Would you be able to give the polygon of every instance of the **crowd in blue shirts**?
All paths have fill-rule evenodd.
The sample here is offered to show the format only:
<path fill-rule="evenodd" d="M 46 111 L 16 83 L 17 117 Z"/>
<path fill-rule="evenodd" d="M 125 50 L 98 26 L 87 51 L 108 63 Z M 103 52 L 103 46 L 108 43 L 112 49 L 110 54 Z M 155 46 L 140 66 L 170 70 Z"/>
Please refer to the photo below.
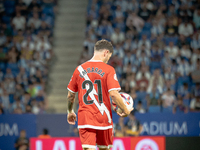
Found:
<path fill-rule="evenodd" d="M 0 3 L 0 68 L 0 114 L 15 113 L 15 114 L 30 113 L 38 114 L 41 113 L 45 113 L 45 108 L 47 107 L 46 94 L 45 92 L 48 79 L 49 65 L 52 61 L 53 53 L 52 47 L 53 33 L 54 23 L 56 10 L 57 0 L 2 0 Z"/>
<path fill-rule="evenodd" d="M 82 53 L 79 62 L 80 64 L 92 57 L 94 44 L 97 40 L 104 39 L 111 41 L 114 47 L 114 52 L 109 64 L 115 68 L 117 76 L 123 91 L 130 94 L 134 99 L 134 109 L 140 113 L 153 112 L 161 112 L 186 113 L 189 111 L 200 111 L 200 24 L 200 6 L 198 0 L 159 0 L 155 1 L 151 0 L 89 0 L 87 8 L 85 39 Z"/>

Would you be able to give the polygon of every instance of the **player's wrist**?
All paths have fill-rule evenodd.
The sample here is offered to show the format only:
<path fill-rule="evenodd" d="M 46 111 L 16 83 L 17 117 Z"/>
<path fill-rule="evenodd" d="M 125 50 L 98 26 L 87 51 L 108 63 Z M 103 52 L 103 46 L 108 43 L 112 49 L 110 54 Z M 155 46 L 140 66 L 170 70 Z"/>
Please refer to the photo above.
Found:
<path fill-rule="evenodd" d="M 73 108 L 72 110 L 67 110 L 68 115 L 70 113 L 74 113 L 74 112 Z"/>

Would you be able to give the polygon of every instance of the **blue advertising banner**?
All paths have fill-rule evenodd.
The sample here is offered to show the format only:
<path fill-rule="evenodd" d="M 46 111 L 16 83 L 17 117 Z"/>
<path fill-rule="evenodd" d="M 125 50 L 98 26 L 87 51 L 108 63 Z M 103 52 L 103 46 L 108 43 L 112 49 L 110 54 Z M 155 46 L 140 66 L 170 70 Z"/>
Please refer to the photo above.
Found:
<path fill-rule="evenodd" d="M 20 130 L 25 130 L 28 138 L 31 137 L 35 137 L 36 135 L 36 116 L 34 115 L 29 114 L 19 115 L 15 115 L 11 114 L 13 115 L 0 115 L 0 149 L 3 150 L 15 150 L 14 145 L 15 141 L 19 136 Z"/>
<path fill-rule="evenodd" d="M 172 136 L 200 136 L 200 113 L 185 113 L 187 114 L 181 113 L 174 114 L 170 113 L 149 113 L 145 114 L 136 114 L 136 118 L 141 122 L 143 126 L 143 130 L 142 135 L 154 135 L 159 136 L 157 135 Z"/>
<path fill-rule="evenodd" d="M 143 114 L 137 113 L 135 115 L 138 120 L 139 120 L 143 127 L 143 131 L 142 131 L 141 135 L 156 136 L 172 136 L 170 137 L 177 136 L 200 136 L 200 113 L 185 113 L 187 114 L 181 113 L 174 114 L 172 113 L 147 113 Z M 119 117 L 118 116 L 116 113 L 113 113 L 113 121 L 116 122 L 117 122 Z M 125 119 L 125 123 L 128 119 L 128 118 L 127 116 Z"/>
<path fill-rule="evenodd" d="M 45 114 L 43 115 L 37 115 L 37 136 L 41 134 L 42 134 L 42 130 L 45 128 L 48 129 L 49 133 L 52 137 L 62 137 L 73 136 L 74 134 L 73 129 L 77 127 L 77 125 L 69 125 L 67 121 L 67 114 Z"/>

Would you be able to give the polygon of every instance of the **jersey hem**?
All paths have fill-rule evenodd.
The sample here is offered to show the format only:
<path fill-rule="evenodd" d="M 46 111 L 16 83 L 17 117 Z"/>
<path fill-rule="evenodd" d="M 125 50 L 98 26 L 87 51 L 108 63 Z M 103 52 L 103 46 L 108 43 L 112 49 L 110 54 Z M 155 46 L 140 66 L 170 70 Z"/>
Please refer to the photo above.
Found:
<path fill-rule="evenodd" d="M 94 145 L 88 145 L 84 144 L 83 143 L 82 148 L 89 148 L 96 149 L 96 146 Z"/>
<path fill-rule="evenodd" d="M 98 149 L 99 148 L 107 149 L 105 148 L 109 149 L 113 147 L 113 145 L 107 145 L 109 146 L 103 145 L 97 145 Z"/>
<path fill-rule="evenodd" d="M 86 125 L 78 125 L 78 129 L 86 128 L 90 128 L 100 130 L 105 130 L 113 128 L 113 126 L 112 125 L 108 126 L 100 126 Z"/>
<path fill-rule="evenodd" d="M 117 90 L 120 91 L 122 89 L 120 88 L 112 88 L 107 91 L 109 92 L 113 90 Z"/>
<path fill-rule="evenodd" d="M 77 93 L 71 90 L 71 89 L 67 88 L 70 92 L 75 93 Z"/>

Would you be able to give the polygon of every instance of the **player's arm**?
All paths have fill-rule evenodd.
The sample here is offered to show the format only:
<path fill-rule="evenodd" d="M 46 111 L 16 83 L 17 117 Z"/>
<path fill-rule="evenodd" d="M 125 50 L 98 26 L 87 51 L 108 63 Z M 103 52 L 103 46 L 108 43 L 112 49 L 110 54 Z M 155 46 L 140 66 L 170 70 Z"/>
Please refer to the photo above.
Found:
<path fill-rule="evenodd" d="M 114 103 L 124 112 L 121 114 L 118 113 L 118 115 L 125 117 L 128 116 L 133 109 L 129 110 L 128 110 L 121 97 L 121 96 L 117 90 L 113 90 L 109 92 L 109 94 Z"/>
<path fill-rule="evenodd" d="M 71 113 L 73 110 L 73 105 L 75 101 L 75 93 L 73 93 L 70 91 L 68 91 L 67 101 L 68 107 L 68 113 Z"/>
<path fill-rule="evenodd" d="M 74 126 L 76 119 L 76 115 L 73 110 L 73 105 L 75 101 L 75 93 L 74 93 L 70 91 L 68 91 L 67 100 L 67 110 L 68 114 L 67 119 L 69 124 L 73 124 Z"/>

